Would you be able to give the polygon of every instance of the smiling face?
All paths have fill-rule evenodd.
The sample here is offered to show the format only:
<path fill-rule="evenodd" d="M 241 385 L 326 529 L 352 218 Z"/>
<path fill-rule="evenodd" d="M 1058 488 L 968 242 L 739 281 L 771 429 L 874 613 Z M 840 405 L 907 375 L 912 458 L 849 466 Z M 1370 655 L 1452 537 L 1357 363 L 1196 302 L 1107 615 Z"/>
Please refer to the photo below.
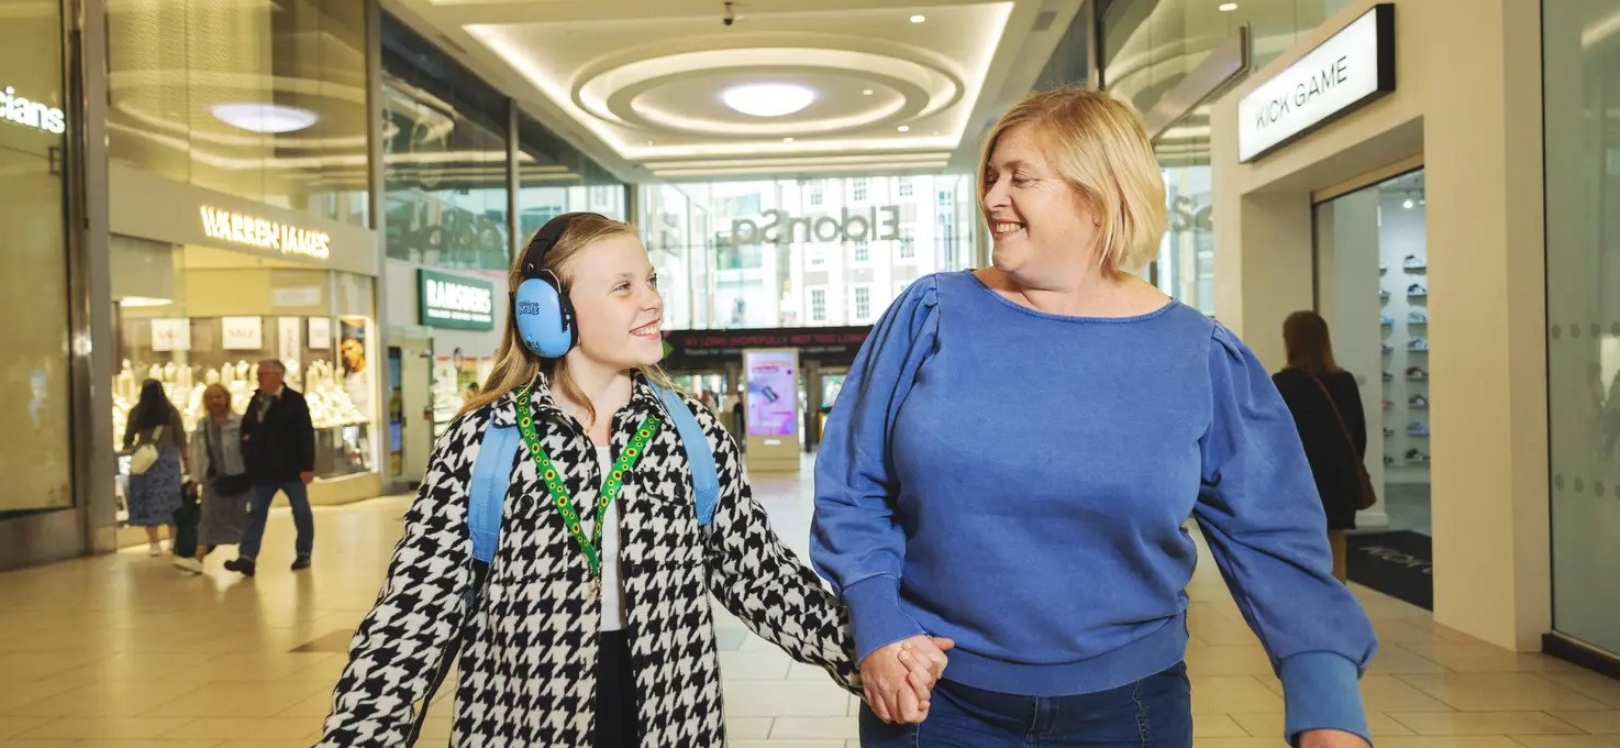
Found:
<path fill-rule="evenodd" d="M 992 259 L 996 268 L 1014 277 L 1040 286 L 1039 279 L 1081 273 L 1090 261 L 1094 263 L 1100 224 L 1083 193 L 1060 174 L 1046 156 L 1041 136 L 1032 124 L 1019 124 L 1008 128 L 997 138 L 985 164 L 982 207 L 994 242 Z"/>
<path fill-rule="evenodd" d="M 582 357 L 597 365 L 620 371 L 657 364 L 664 356 L 661 329 L 663 301 L 657 287 L 657 277 L 640 239 L 628 234 L 618 234 L 598 240 L 569 259 L 562 269 L 579 328 L 579 345 L 567 355 Z"/>

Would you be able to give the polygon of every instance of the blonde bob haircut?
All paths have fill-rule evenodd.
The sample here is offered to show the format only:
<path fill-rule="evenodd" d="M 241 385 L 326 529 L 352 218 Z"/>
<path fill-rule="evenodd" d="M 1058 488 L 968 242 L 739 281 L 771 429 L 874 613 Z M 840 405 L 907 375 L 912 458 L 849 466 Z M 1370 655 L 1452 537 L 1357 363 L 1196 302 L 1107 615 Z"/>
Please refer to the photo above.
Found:
<path fill-rule="evenodd" d="M 495 365 L 482 388 L 464 404 L 458 415 L 472 413 L 531 383 L 542 371 L 549 376 L 551 387 L 587 408 L 587 429 L 597 416 L 594 406 L 569 372 L 566 359 L 544 360 L 528 348 L 519 336 L 513 311 L 509 309 Z M 574 218 L 545 255 L 543 269 L 552 271 L 560 281 L 564 294 L 570 290 L 573 280 L 569 262 L 597 242 L 619 236 L 640 238 L 632 225 L 596 215 L 586 214 Z M 529 248 L 525 244 L 525 249 L 514 258 L 509 274 L 509 292 L 514 295 L 523 280 L 522 267 Z M 667 375 L 656 364 L 635 370 L 662 387 L 674 387 Z"/>
<path fill-rule="evenodd" d="M 1136 110 L 1109 93 L 1086 87 L 1072 86 L 1034 93 L 1010 109 L 995 125 L 986 141 L 979 170 L 979 195 L 981 211 L 990 185 L 987 177 L 991 156 L 1000 137 L 1013 127 L 1027 124 L 1033 131 L 1045 157 L 1057 174 L 1078 189 L 1101 223 L 1099 261 L 1106 274 L 1137 271 L 1157 256 L 1168 221 L 1163 177 L 1148 134 Z"/>

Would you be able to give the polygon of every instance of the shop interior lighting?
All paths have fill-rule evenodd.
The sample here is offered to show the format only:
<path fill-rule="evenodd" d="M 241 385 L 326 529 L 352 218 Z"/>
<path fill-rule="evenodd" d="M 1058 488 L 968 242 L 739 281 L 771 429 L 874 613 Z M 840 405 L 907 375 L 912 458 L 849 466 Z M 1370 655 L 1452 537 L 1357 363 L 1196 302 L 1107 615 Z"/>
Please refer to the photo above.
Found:
<path fill-rule="evenodd" d="M 1237 10 L 1239 6 L 1237 3 L 1227 2 L 1228 3 L 1223 3 L 1218 6 L 1218 10 L 1224 12 L 1229 12 Z"/>
<path fill-rule="evenodd" d="M 310 127 L 320 120 L 318 113 L 305 109 L 270 103 L 241 102 L 212 105 L 212 113 L 219 120 L 234 127 L 251 132 L 277 134 L 299 131 Z"/>
<path fill-rule="evenodd" d="M 912 15 L 909 19 L 911 23 L 916 24 L 920 24 L 926 22 L 926 16 L 918 14 L 919 15 Z"/>
<path fill-rule="evenodd" d="M 739 85 L 725 90 L 721 96 L 723 103 L 741 113 L 760 118 L 780 117 L 798 112 L 809 106 L 815 99 L 815 92 L 808 88 L 792 84 L 763 83 Z"/>
<path fill-rule="evenodd" d="M 122 307 L 129 308 L 134 308 L 157 307 L 167 306 L 173 303 L 171 299 L 131 296 L 120 299 L 119 303 Z"/>
<path fill-rule="evenodd" d="M 910 132 L 910 126 L 902 125 L 897 128 L 899 132 Z"/>

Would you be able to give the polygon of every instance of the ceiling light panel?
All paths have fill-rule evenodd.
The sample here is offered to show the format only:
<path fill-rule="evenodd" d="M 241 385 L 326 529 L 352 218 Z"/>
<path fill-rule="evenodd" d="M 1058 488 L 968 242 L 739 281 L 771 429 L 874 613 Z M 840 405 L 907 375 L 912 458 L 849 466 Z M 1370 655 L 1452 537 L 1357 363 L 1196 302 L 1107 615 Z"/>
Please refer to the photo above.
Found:
<path fill-rule="evenodd" d="M 797 150 L 892 151 L 897 147 L 957 148 L 1013 12 L 1013 1 L 930 8 L 927 35 L 910 32 L 910 16 L 889 8 L 752 14 L 727 30 L 710 15 L 623 19 L 603 8 L 598 17 L 501 23 L 499 14 L 484 14 L 461 29 L 523 76 L 544 96 L 627 161 L 756 153 L 762 139 L 781 149 L 784 137 L 798 137 Z M 800 85 L 811 93 L 781 89 L 769 96 L 743 96 L 722 73 L 757 70 L 751 85 Z M 694 77 L 710 77 L 716 85 L 703 96 L 673 95 L 677 87 L 690 92 Z M 850 83 L 834 92 L 800 78 L 847 78 Z M 919 131 L 901 136 L 896 129 L 902 121 Z"/>

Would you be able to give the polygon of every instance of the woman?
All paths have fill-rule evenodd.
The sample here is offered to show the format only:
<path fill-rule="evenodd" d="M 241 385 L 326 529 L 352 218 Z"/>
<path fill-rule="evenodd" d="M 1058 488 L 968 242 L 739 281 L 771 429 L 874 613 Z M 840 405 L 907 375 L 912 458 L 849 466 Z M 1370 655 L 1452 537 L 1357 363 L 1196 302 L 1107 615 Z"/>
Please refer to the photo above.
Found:
<path fill-rule="evenodd" d="M 1333 575 L 1341 582 L 1347 581 L 1345 531 L 1354 529 L 1361 489 L 1360 471 L 1367 444 L 1367 427 L 1356 378 L 1338 366 L 1333 355 L 1328 326 L 1323 318 L 1308 310 L 1292 313 L 1284 322 L 1283 333 L 1288 365 L 1272 378 L 1294 419 L 1326 517 L 1327 534 L 1332 553 Z"/>
<path fill-rule="evenodd" d="M 705 431 L 722 486 L 718 507 L 708 527 L 698 527 L 685 448 L 673 426 L 655 424 L 670 417 L 652 386 L 668 382 L 660 372 L 662 302 L 646 251 L 630 226 L 593 214 L 567 214 L 544 225 L 511 273 L 513 303 L 496 366 L 478 397 L 451 423 L 429 467 L 377 604 L 358 629 L 325 726 L 324 746 L 398 746 L 408 742 L 414 703 L 423 698 L 453 639 L 461 642 L 454 728 L 456 745 L 712 747 L 724 744 L 719 672 L 709 593 L 756 632 L 800 661 L 824 667 L 846 686 L 854 674 L 844 612 L 811 571 L 780 544 L 744 478 L 737 447 L 710 412 L 683 398 Z M 499 545 L 475 610 L 462 609 L 473 581 L 467 513 L 471 472 L 487 425 L 525 424 L 532 413 L 534 426 L 510 471 Z M 524 282 L 556 284 L 558 297 L 572 304 L 574 337 L 546 357 L 531 349 L 516 316 L 539 313 L 518 291 Z M 598 492 L 609 469 L 624 479 L 621 493 L 609 495 L 599 543 L 592 539 Z M 565 495 L 553 495 L 539 478 L 536 463 L 545 456 L 566 485 Z M 944 663 L 917 659 L 915 677 L 923 694 Z M 553 507 L 574 503 L 577 526 Z M 602 549 L 600 571 L 590 550 Z"/>
<path fill-rule="evenodd" d="M 251 502 L 251 486 L 241 449 L 241 417 L 232 410 L 231 393 L 221 384 L 211 384 L 203 393 L 206 420 L 192 440 L 192 464 L 203 478 L 201 486 L 201 518 L 194 558 L 177 559 L 174 566 L 195 574 L 203 572 L 203 560 L 216 546 L 239 543 Z"/>
<path fill-rule="evenodd" d="M 183 477 L 188 459 L 185 452 L 186 435 L 179 411 L 170 402 L 160 382 L 150 379 L 143 383 L 137 403 L 129 414 L 123 444 L 127 453 L 148 445 L 156 447 L 158 458 L 145 472 L 129 474 L 128 525 L 144 527 L 149 543 L 149 555 L 156 558 L 163 554 L 158 528 L 167 526 L 171 540 L 175 534 L 175 514 L 182 506 Z"/>
<path fill-rule="evenodd" d="M 817 465 L 812 560 L 849 604 L 864 685 L 883 691 L 901 676 L 886 653 L 933 633 L 957 642 L 925 722 L 897 727 L 876 703 L 861 712 L 864 746 L 1191 746 L 1190 686 L 1183 663 L 1188 636 L 1185 586 L 1193 575 L 1198 550 L 1182 523 L 1196 519 L 1245 616 L 1277 663 L 1287 702 L 1287 740 L 1313 748 L 1365 746 L 1367 729 L 1356 680 L 1375 648 L 1370 623 L 1346 588 L 1333 579 L 1321 508 L 1289 413 L 1260 363 L 1233 333 L 1131 274 L 1156 255 L 1166 225 L 1164 188 L 1151 144 L 1136 113 L 1104 92 L 1072 88 L 1035 94 L 1009 111 L 991 132 L 981 163 L 980 202 L 994 242 L 992 268 L 920 278 L 893 304 L 868 337 L 831 412 Z"/>

